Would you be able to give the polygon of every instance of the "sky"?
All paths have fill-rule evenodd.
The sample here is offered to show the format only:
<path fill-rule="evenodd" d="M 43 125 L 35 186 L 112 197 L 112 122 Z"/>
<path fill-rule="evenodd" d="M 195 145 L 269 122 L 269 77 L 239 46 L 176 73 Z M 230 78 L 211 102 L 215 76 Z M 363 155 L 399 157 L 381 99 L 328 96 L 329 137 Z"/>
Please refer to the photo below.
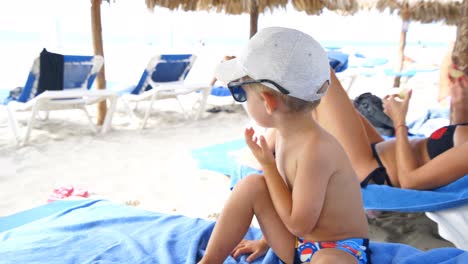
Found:
<path fill-rule="evenodd" d="M 133 76 L 139 74 L 151 54 L 173 52 L 191 52 L 200 51 L 203 42 L 205 51 L 209 48 L 227 54 L 235 54 L 240 46 L 248 40 L 249 32 L 249 15 L 228 15 L 212 12 L 194 12 L 172 11 L 162 8 L 156 8 L 153 12 L 147 9 L 143 0 L 117 0 L 110 3 L 104 2 L 101 7 L 102 25 L 106 66 L 112 62 L 114 66 L 124 61 L 127 67 L 108 73 L 111 79 L 122 75 L 121 71 L 126 71 Z M 0 0 L 0 71 L 9 73 L 0 77 L 0 89 L 13 88 L 23 84 L 33 59 L 44 47 L 51 51 L 71 54 L 93 54 L 90 11 L 91 7 L 90 0 Z M 279 9 L 259 15 L 259 28 L 271 26 L 280 26 L 296 28 L 312 35 L 325 46 L 375 44 L 395 45 L 395 50 L 400 36 L 401 20 L 397 15 L 373 12 L 361 12 L 353 16 L 342 16 L 326 11 L 321 16 L 309 16 L 288 6 L 287 10 Z M 412 23 L 407 38 L 409 46 L 439 45 L 443 46 L 455 38 L 455 28 L 441 23 L 428 24 Z"/>

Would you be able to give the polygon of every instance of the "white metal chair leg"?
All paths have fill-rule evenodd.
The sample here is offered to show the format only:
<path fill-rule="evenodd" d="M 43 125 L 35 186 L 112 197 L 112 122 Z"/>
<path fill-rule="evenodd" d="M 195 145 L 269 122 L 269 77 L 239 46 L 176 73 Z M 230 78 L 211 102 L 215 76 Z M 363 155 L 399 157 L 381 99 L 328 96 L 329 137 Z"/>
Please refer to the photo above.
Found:
<path fill-rule="evenodd" d="M 137 110 L 138 112 L 138 108 L 139 102 L 136 102 L 135 105 L 134 109 L 132 110 L 136 112 Z"/>
<path fill-rule="evenodd" d="M 195 118 L 195 120 L 197 120 L 201 117 L 205 110 L 207 100 L 209 95 L 210 95 L 212 87 L 208 87 L 203 90 L 203 92 L 200 104 L 199 110 Z"/>
<path fill-rule="evenodd" d="M 29 119 L 25 135 L 22 143 L 23 145 L 27 143 L 28 142 L 31 131 L 36 118 L 36 116 L 39 110 L 40 103 L 38 102 L 33 106 L 30 119 Z"/>
<path fill-rule="evenodd" d="M 7 106 L 5 108 L 7 112 L 9 126 L 10 126 L 14 135 L 15 140 L 17 144 L 19 144 L 21 140 L 20 138 L 20 134 L 16 118 L 15 118 L 13 113 L 11 109 Z"/>
<path fill-rule="evenodd" d="M 122 97 L 121 100 L 123 102 L 124 108 L 129 118 L 131 124 L 135 125 L 136 123 L 137 125 L 137 119 L 133 110 L 131 109 L 130 104 L 126 98 L 124 97 Z"/>
<path fill-rule="evenodd" d="M 186 111 L 183 106 L 182 102 L 180 100 L 179 96 L 175 96 L 177 97 L 175 98 L 177 101 L 179 105 L 179 107 L 180 107 L 185 118 L 185 119 L 189 119 L 187 118 L 189 117 Z"/>
<path fill-rule="evenodd" d="M 117 102 L 117 96 L 113 96 L 109 98 L 109 106 L 107 110 L 106 115 L 101 131 L 101 133 L 105 133 L 109 131 L 110 129 L 113 116 L 114 113 L 116 108 Z"/>
<path fill-rule="evenodd" d="M 143 120 L 140 128 L 143 129 L 145 128 L 146 124 L 152 109 L 153 105 L 154 102 L 157 96 L 157 92 L 153 90 L 153 94 L 152 94 L 149 106 L 146 110 L 145 113 L 144 118 Z"/>
<path fill-rule="evenodd" d="M 35 116 L 36 120 L 44 121 L 47 121 L 49 118 L 49 112 L 51 111 L 38 111 L 36 117 Z M 44 112 L 44 116 L 41 116 L 41 113 Z"/>
<path fill-rule="evenodd" d="M 90 115 L 85 106 L 81 106 L 80 109 L 84 112 L 86 117 L 87 117 L 89 125 L 91 129 L 94 133 L 97 133 L 98 131 L 97 127 L 94 124 Z"/>

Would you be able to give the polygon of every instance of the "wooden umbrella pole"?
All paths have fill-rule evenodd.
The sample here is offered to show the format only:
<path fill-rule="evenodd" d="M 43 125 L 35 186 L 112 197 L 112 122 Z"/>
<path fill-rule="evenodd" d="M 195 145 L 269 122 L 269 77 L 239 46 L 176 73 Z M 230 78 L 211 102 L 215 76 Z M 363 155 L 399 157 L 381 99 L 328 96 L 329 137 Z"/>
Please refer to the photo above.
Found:
<path fill-rule="evenodd" d="M 258 29 L 258 15 L 259 17 L 258 5 L 257 0 L 250 0 L 250 38 L 254 35 L 255 35 Z"/>
<path fill-rule="evenodd" d="M 91 0 L 92 5 L 91 8 L 92 27 L 93 41 L 94 55 L 100 55 L 104 57 L 102 36 L 101 17 L 101 4 L 102 0 Z M 105 117 L 107 108 L 106 101 L 103 101 L 98 104 L 98 112 L 97 121 L 98 125 L 102 125 Z M 97 76 L 96 83 L 97 81 L 97 89 L 106 89 L 105 68 L 105 63 L 101 69 Z"/>
<path fill-rule="evenodd" d="M 402 24 L 402 28 L 400 36 L 399 53 L 399 64 L 396 71 L 400 72 L 403 70 L 405 55 L 406 37 L 409 26 L 410 20 L 410 12 L 409 7 L 406 3 L 406 5 L 402 7 L 401 12 Z M 394 82 L 393 87 L 396 88 L 400 87 L 401 76 L 397 76 L 394 78 Z"/>

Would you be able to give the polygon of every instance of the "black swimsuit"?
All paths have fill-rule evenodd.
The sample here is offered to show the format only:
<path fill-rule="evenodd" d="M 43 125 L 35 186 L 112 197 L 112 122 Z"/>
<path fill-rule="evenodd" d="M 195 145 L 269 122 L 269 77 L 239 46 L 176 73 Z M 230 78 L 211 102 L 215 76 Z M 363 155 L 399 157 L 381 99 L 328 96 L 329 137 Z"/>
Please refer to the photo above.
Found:
<path fill-rule="evenodd" d="M 430 159 L 432 159 L 444 152 L 453 147 L 454 142 L 453 141 L 453 135 L 457 126 L 461 125 L 464 126 L 468 125 L 468 123 L 462 123 L 460 124 L 456 124 L 442 127 L 433 132 L 430 136 L 427 141 L 427 151 Z"/>
<path fill-rule="evenodd" d="M 372 180 L 376 183 L 376 184 L 381 185 L 385 184 L 385 180 L 389 186 L 393 186 L 390 180 L 387 172 L 377 152 L 375 147 L 376 143 L 372 143 L 374 144 L 371 144 L 372 154 L 373 156 L 376 160 L 379 166 L 366 177 L 361 183 L 361 187 L 366 187 L 371 179 Z"/>
<path fill-rule="evenodd" d="M 427 149 L 430 159 L 432 159 L 444 152 L 453 147 L 453 135 L 457 126 L 461 125 L 463 126 L 468 125 L 468 123 L 463 123 L 459 124 L 451 125 L 440 128 L 433 132 L 427 141 Z M 371 147 L 373 156 L 380 166 L 370 173 L 361 183 L 361 187 L 367 186 L 370 180 L 373 180 L 376 184 L 380 185 L 385 184 L 385 180 L 389 186 L 393 186 L 392 185 L 389 178 L 385 168 L 382 163 L 378 154 L 375 148 L 375 143 L 370 145 Z"/>

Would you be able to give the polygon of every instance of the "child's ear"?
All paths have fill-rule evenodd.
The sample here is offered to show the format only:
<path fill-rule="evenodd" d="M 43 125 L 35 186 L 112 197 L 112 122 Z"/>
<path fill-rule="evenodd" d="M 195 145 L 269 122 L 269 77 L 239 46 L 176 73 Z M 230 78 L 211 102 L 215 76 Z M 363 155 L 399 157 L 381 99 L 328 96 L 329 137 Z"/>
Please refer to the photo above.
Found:
<path fill-rule="evenodd" d="M 260 94 L 263 99 L 264 104 L 267 111 L 270 114 L 277 109 L 278 105 L 278 98 L 273 94 L 269 92 L 265 91 L 264 91 L 260 93 Z"/>

